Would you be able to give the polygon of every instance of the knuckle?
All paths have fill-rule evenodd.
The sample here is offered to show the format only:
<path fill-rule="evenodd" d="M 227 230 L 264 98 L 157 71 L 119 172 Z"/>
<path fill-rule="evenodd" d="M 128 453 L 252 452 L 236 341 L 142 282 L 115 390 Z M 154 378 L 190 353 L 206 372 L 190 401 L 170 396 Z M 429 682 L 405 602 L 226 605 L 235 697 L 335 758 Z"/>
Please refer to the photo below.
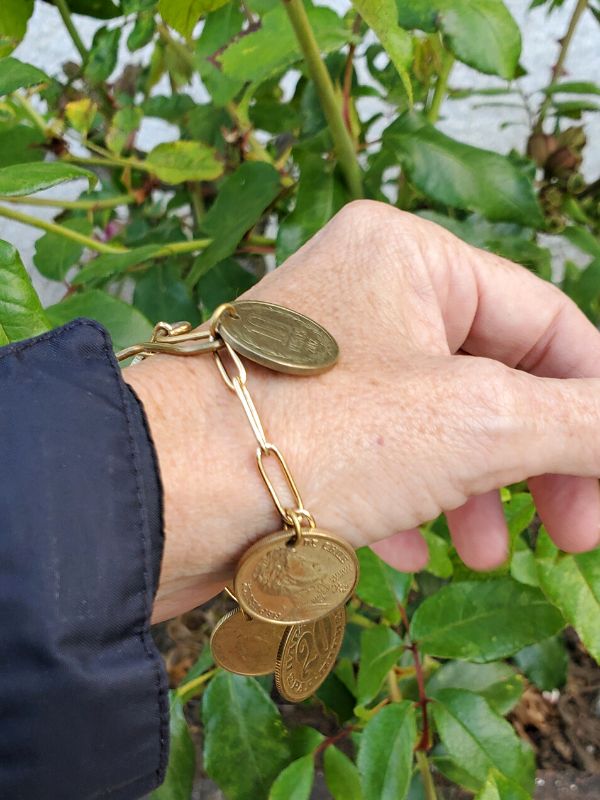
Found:
<path fill-rule="evenodd" d="M 472 359 L 467 359 L 465 366 L 466 375 L 463 395 L 463 400 L 466 405 L 465 413 L 469 414 L 471 423 L 487 441 L 496 444 L 513 433 L 520 417 L 524 375 L 493 359 L 477 357 Z"/>
<path fill-rule="evenodd" d="M 344 206 L 334 217 L 331 224 L 342 229 L 352 237 L 371 238 L 375 236 L 395 239 L 404 235 L 407 228 L 416 229 L 419 221 L 417 217 L 380 201 L 362 199 L 352 201 Z"/>

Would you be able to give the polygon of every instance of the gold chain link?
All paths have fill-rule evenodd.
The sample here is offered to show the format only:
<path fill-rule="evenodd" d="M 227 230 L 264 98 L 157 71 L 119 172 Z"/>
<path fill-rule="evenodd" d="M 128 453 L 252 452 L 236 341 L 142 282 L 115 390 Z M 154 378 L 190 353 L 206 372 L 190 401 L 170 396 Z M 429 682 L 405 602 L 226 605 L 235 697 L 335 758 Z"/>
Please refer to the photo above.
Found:
<path fill-rule="evenodd" d="M 262 478 L 277 510 L 286 526 L 294 529 L 297 539 L 301 538 L 301 521 L 305 520 L 312 527 L 316 526 L 313 517 L 304 507 L 298 487 L 280 450 L 267 439 L 263 425 L 247 386 L 247 372 L 239 356 L 228 343 L 222 342 L 224 347 L 220 350 L 214 350 L 213 355 L 220 374 L 227 387 L 237 395 L 259 446 L 256 452 L 257 464 Z M 282 502 L 273 483 L 269 477 L 264 464 L 264 457 L 275 456 L 293 498 L 294 504 L 293 508 Z M 210 320 L 211 335 L 218 337 L 219 318 L 225 313 L 231 313 L 232 304 L 224 304 L 217 308 Z M 226 368 L 222 355 L 226 351 L 236 369 L 238 374 L 233 374 Z"/>
<path fill-rule="evenodd" d="M 165 353 L 181 355 L 190 355 L 212 352 L 218 371 L 226 386 L 238 397 L 259 446 L 256 452 L 257 464 L 262 478 L 277 510 L 286 526 L 293 530 L 297 542 L 301 539 L 303 522 L 311 528 L 315 528 L 315 522 L 311 514 L 304 507 L 297 485 L 282 454 L 276 446 L 268 441 L 262 422 L 247 386 L 247 371 L 237 352 L 219 336 L 219 322 L 224 313 L 238 319 L 238 313 L 233 304 L 225 303 L 217 307 L 210 319 L 208 330 L 193 330 L 189 322 L 166 323 L 160 321 L 155 327 L 150 341 L 131 346 L 117 353 L 117 359 L 121 361 L 134 356 L 144 358 L 155 353 Z M 274 455 L 293 499 L 293 507 L 282 501 L 265 468 L 264 459 Z M 226 352 L 236 370 L 228 369 L 223 358 Z"/>

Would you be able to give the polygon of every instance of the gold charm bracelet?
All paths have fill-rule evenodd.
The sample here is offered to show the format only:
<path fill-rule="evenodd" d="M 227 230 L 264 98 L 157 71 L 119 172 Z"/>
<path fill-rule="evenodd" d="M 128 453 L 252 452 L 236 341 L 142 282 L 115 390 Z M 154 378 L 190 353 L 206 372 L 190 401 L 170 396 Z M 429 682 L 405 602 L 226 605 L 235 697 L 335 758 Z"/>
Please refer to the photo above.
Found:
<path fill-rule="evenodd" d="M 352 548 L 342 538 L 318 528 L 311 512 L 305 508 L 296 483 L 280 450 L 268 439 L 247 385 L 247 373 L 240 355 L 275 371 L 297 375 L 315 375 L 332 367 L 338 359 L 338 347 L 331 334 L 311 319 L 284 307 L 262 301 L 241 301 L 218 306 L 210 320 L 208 330 L 195 331 L 189 323 L 157 323 L 150 341 L 130 347 L 116 354 L 119 361 L 132 357 L 137 360 L 159 353 L 189 356 L 211 352 L 224 383 L 238 397 L 257 442 L 257 467 L 282 521 L 282 529 L 259 540 L 244 553 L 238 563 L 232 587 L 226 588 L 239 607 L 223 617 L 217 624 L 210 639 L 216 664 L 242 676 L 275 673 L 276 686 L 284 698 L 295 703 L 312 695 L 331 671 L 342 643 L 345 625 L 345 603 L 350 599 L 358 579 L 358 562 Z M 294 503 L 283 503 L 264 465 L 268 457 L 276 459 Z M 235 369 L 228 370 L 222 357 L 226 354 Z"/>

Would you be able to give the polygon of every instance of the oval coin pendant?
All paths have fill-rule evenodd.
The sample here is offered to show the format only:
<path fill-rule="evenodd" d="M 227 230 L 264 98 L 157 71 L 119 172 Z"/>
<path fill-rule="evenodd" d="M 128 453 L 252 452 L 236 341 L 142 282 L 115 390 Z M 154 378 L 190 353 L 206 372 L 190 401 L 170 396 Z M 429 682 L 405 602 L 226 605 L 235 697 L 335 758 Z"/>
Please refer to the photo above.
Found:
<path fill-rule="evenodd" d="M 283 631 L 280 627 L 265 623 L 260 620 L 248 619 L 241 610 L 235 609 L 221 618 L 213 631 L 210 642 L 213 656 L 216 663 L 227 670 L 240 675 L 253 676 L 269 674 L 275 670 L 276 658 Z"/>
<path fill-rule="evenodd" d="M 288 529 L 262 538 L 248 549 L 239 562 L 234 581 L 234 592 L 242 609 L 252 618 L 283 625 L 312 622 L 325 616 L 348 600 L 354 591 L 358 577 L 358 562 L 353 549 L 348 543 L 330 533 L 315 528 L 303 533 L 301 541 L 295 544 Z"/>
<path fill-rule="evenodd" d="M 342 644 L 346 620 L 345 607 L 341 606 L 323 618 L 314 622 L 291 626 L 285 631 L 279 650 L 275 672 L 275 680 L 278 691 L 286 699 L 292 702 L 298 702 L 311 696 L 323 682 L 333 667 Z"/>
<path fill-rule="evenodd" d="M 236 353 L 273 370 L 289 374 L 312 375 L 328 370 L 336 363 L 339 353 L 338 344 L 325 328 L 304 315 L 279 305 L 262 301 L 238 301 L 234 305 L 239 317 L 223 314 L 219 323 L 219 332 L 223 339 Z"/>

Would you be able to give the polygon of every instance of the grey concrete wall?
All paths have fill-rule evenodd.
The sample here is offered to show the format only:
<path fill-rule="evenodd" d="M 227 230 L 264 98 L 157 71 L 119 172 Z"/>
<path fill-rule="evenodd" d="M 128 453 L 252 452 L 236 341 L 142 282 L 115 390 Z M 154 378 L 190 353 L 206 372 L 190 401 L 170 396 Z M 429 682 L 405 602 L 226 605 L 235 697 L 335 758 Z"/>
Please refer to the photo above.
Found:
<path fill-rule="evenodd" d="M 458 139 L 474 145 L 506 152 L 512 148 L 522 149 L 528 133 L 527 117 L 521 110 L 501 107 L 473 108 L 487 98 L 473 98 L 466 100 L 444 102 L 440 125 L 447 133 Z M 521 81 L 522 90 L 531 97 L 532 108 L 539 102 L 539 89 L 546 84 L 558 50 L 558 39 L 563 35 L 576 0 L 566 0 L 563 7 L 548 16 L 542 7 L 529 12 L 529 0 L 506 1 L 523 32 L 523 49 L 522 62 L 528 73 Z M 35 11 L 24 40 L 16 50 L 15 55 L 42 68 L 51 74 L 58 72 L 63 61 L 77 57 L 75 49 L 64 30 L 56 8 L 43 2 L 36 0 Z M 600 68 L 600 27 L 589 12 L 583 18 L 572 43 L 566 65 L 568 79 L 593 79 Z M 45 280 L 35 272 L 32 259 L 37 231 L 7 220 L 0 219 L 0 238 L 8 239 L 18 246 L 46 304 L 61 297 L 62 288 Z M 600 114 L 588 114 L 586 121 L 590 140 L 596 144 L 588 147 L 584 167 L 587 176 L 597 177 L 600 173 Z M 176 128 L 156 120 L 146 120 L 139 139 L 140 145 L 148 149 L 156 143 L 176 138 Z M 503 85 L 498 79 L 481 75 L 461 64 L 456 64 L 450 84 L 457 87 L 483 87 Z M 88 45 L 99 23 L 89 18 L 75 15 L 75 20 L 83 40 Z M 82 187 L 73 184 L 54 190 L 55 196 L 76 197 Z M 145 57 L 144 51 L 131 55 L 123 48 L 120 57 L 120 64 L 129 59 L 137 61 Z M 205 98 L 203 88 L 197 83 L 190 92 L 199 100 Z M 332 0 L 330 4 L 342 12 L 349 6 L 346 0 Z M 53 214 L 52 209 L 36 209 L 35 213 L 50 219 Z M 511 122 L 509 126 L 501 127 L 500 122 Z"/>

